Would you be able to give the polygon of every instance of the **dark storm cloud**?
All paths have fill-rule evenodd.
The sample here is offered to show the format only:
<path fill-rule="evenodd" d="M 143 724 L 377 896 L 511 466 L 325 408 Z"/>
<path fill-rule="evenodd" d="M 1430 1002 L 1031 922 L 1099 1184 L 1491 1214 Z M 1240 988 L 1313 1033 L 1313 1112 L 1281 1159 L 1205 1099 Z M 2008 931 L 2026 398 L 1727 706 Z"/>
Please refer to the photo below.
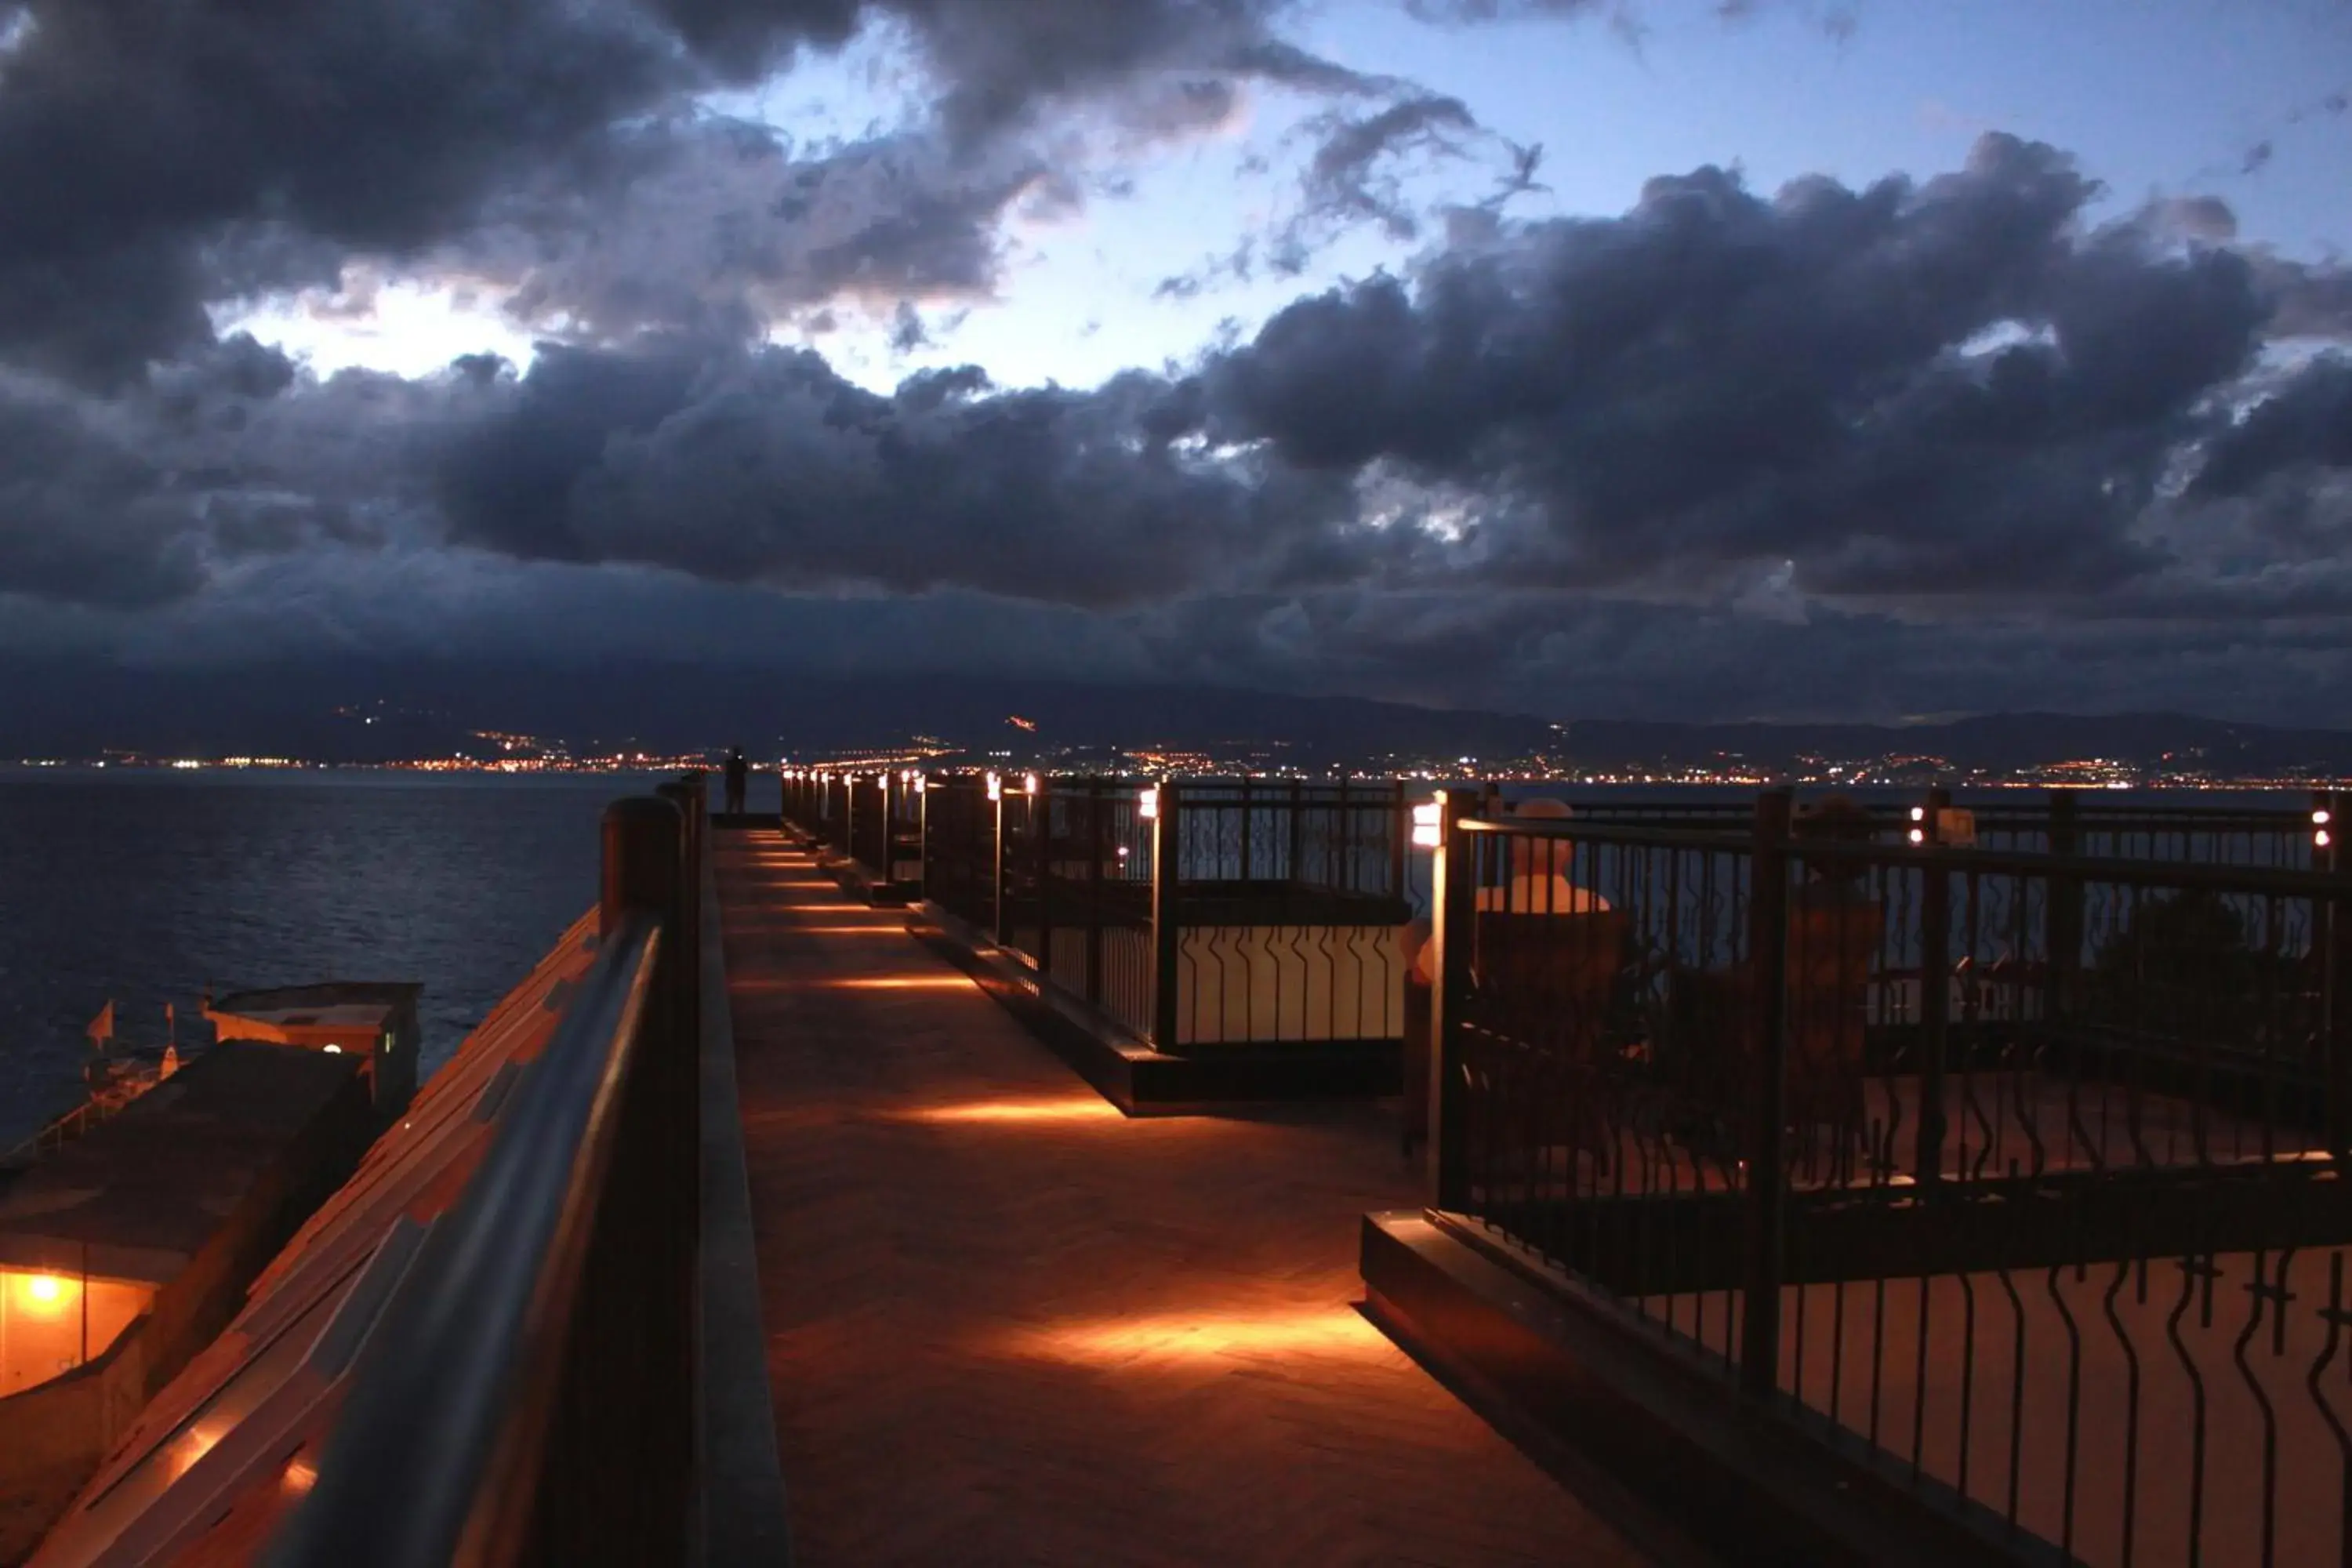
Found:
<path fill-rule="evenodd" d="M 551 350 L 450 458 L 440 492 L 461 541 L 530 559 L 637 562 L 732 582 L 922 590 L 942 585 L 1089 606 L 1352 583 L 1406 592 L 1479 584 L 1750 605 L 1767 577 L 1790 607 L 1811 599 L 1903 606 L 2094 605 L 2200 569 L 2212 541 L 2261 521 L 2200 511 L 2340 427 L 2313 390 L 2282 394 L 2232 430 L 2276 299 L 2244 257 L 2140 221 L 2085 228 L 2095 185 L 2053 149 L 1993 136 L 1958 174 L 1852 190 L 1815 178 L 1763 197 L 1716 169 L 1653 182 L 1636 208 L 1618 218 L 1495 226 L 1477 246 L 1297 303 L 1187 377 L 1128 374 L 1097 391 L 990 392 L 982 377 L 919 378 L 887 398 L 852 387 L 816 357 L 682 336 L 625 351 Z M 2185 498 L 2171 479 L 2210 445 L 2206 478 Z"/>
<path fill-rule="evenodd" d="M 681 343 L 663 353 L 550 350 L 514 391 L 512 405 L 455 450 L 445 478 L 444 499 L 459 541 L 530 559 L 625 562 L 670 567 L 717 580 L 793 587 L 862 584 L 904 593 L 950 586 L 1092 607 L 1137 602 L 1239 577 L 1271 580 L 1362 567 L 1317 548 L 1348 516 L 1346 482 L 1208 460 L 1182 446 L 1202 418 L 1194 386 L 1132 374 L 1089 393 L 1031 389 L 989 396 L 976 370 L 917 376 L 889 398 L 856 388 L 814 353 L 772 349 L 740 353 Z"/>
<path fill-rule="evenodd" d="M 203 576 L 194 548 L 195 518 L 185 499 L 173 494 L 154 462 L 68 402 L 14 386 L 0 386 L 0 594 L 20 594 L 69 604 L 134 609 L 176 600 L 200 585 Z"/>
<path fill-rule="evenodd" d="M 2193 487 L 2198 493 L 2214 496 L 2244 496 L 2271 476 L 2300 468 L 2352 469 L 2352 360 L 2331 355 L 2314 362 L 2247 412 L 2242 419 L 2214 438 Z"/>
<path fill-rule="evenodd" d="M 752 606 L 853 602 L 900 628 L 899 655 L 993 660 L 1001 643 L 1046 648 L 1081 625 L 1135 669 L 1455 700 L 1474 684 L 1524 705 L 1598 711 L 1612 687 L 1694 710 L 1920 707 L 1919 691 L 1971 682 L 1971 707 L 2061 673 L 2087 703 L 2160 668 L 2198 691 L 2262 670 L 2340 668 L 2352 600 L 2345 362 L 2279 348 L 2289 319 L 2307 331 L 2336 274 L 2219 243 L 2221 213 L 2090 222 L 2096 185 L 2053 149 L 1991 136 L 1956 174 L 1852 189 L 1816 178 L 1761 195 L 1718 169 L 1656 180 L 1618 217 L 1519 224 L 1496 215 L 1412 268 L 1303 300 L 1188 370 L 1121 374 L 1097 389 L 996 389 L 977 368 L 919 374 L 887 395 L 856 387 L 817 355 L 758 345 L 738 312 L 601 347 L 545 344 L 527 374 L 478 357 L 431 378 L 297 376 L 275 352 L 238 340 L 152 372 L 111 400 L 10 380 L 0 430 L 0 594 L 89 605 L 260 606 L 309 595 L 299 626 L 346 626 L 363 583 L 407 582 L 517 618 L 507 635 L 561 638 L 558 603 L 499 585 L 557 581 L 666 607 L 645 635 L 682 636 L 701 604 L 761 625 Z M 562 310 L 609 298 L 614 321 L 677 320 L 679 309 L 636 307 L 614 279 L 657 279 L 659 247 L 596 272 L 541 269 Z M 742 270 L 743 290 L 787 289 L 815 250 Z M 924 615 L 941 605 L 989 606 L 959 631 L 925 640 Z M 828 237 L 861 232 L 856 204 L 824 220 L 816 197 L 798 220 Z M 885 271 L 876 298 L 914 305 Z M 807 612 L 840 629 L 865 612 Z"/>
<path fill-rule="evenodd" d="M 324 6 L 281 0 L 192 0 L 163 7 L 127 0 L 31 0 L 32 31 L 0 70 L 0 353 L 25 363 L 105 382 L 131 378 L 148 359 L 210 336 L 200 305 L 213 294 L 205 253 L 245 225 L 275 224 L 353 247 L 396 254 L 449 233 L 501 181 L 593 140 L 614 118 L 681 79 L 664 44 L 625 8 L 542 0 L 361 0 Z"/>
<path fill-rule="evenodd" d="M 646 131 L 699 87 L 753 79 L 802 48 L 836 47 L 874 16 L 903 22 L 939 81 L 949 158 L 1003 158 L 989 142 L 1039 105 L 1147 86 L 1130 131 L 1174 135 L 1229 117 L 1236 74 L 1333 89 L 1350 74 L 1308 57 L 1271 32 L 1278 0 L 354 0 L 327 6 L 286 0 L 25 0 L 12 46 L 0 63 L 0 360 L 100 386 L 135 381 L 146 363 L 210 339 L 206 303 L 331 280 L 347 255 L 407 259 L 466 239 L 495 218 L 546 242 L 559 212 L 608 239 L 602 222 L 646 216 L 625 199 L 604 213 L 596 200 L 670 180 L 754 182 L 760 170 L 724 172 L 720 147 Z M 988 276 L 987 242 L 975 229 L 1033 175 L 992 165 L 977 181 L 917 180 L 903 209 L 875 209 L 825 255 L 797 258 L 812 292 L 832 272 L 907 290 Z M 647 279 L 568 280 L 605 315 L 708 321 L 709 302 L 621 297 Z M 829 184 L 896 164 L 869 155 L 866 167 L 820 166 L 793 175 Z M 766 266 L 756 232 L 736 270 L 758 277 Z M 776 157 L 754 137 L 737 145 L 740 163 Z M 568 214 L 550 188 L 583 196 Z"/>
<path fill-rule="evenodd" d="M 1791 560 L 1806 590 L 1841 595 L 2093 591 L 2157 564 L 2133 531 L 2178 445 L 2195 433 L 2200 405 L 2249 366 L 2266 310 L 2245 260 L 2222 249 L 2174 254 L 2129 226 L 2084 237 L 2080 214 L 2096 188 L 2052 149 L 1991 136 L 1962 172 L 1918 184 L 1894 179 L 1857 191 L 1811 179 L 1764 199 L 1718 170 L 1654 182 L 1622 219 L 1549 222 L 1516 231 L 1511 243 L 1434 260 L 1413 286 L 1385 277 L 1292 305 L 1211 374 L 1224 427 L 1270 438 L 1282 458 L 1306 469 L 1354 471 L 1377 463 L 1487 498 L 1474 554 L 1496 578 L 1591 586 L 1670 575 L 1687 587 L 1738 562 Z"/>

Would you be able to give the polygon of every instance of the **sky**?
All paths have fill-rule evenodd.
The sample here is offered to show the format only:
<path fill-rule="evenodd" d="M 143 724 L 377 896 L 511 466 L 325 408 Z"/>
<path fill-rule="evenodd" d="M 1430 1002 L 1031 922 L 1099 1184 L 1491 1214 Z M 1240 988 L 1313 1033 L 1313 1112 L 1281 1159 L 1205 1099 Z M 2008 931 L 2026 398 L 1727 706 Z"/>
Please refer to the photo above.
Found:
<path fill-rule="evenodd" d="M 2341 255 L 2352 173 L 2352 4 L 2288 0 L 0 0 L 0 658 L 50 671 L 224 666 L 262 683 L 322 657 L 544 664 L 553 680 L 596 658 L 1221 684 L 1585 717 L 1881 719 L 2032 708 L 2352 725 L 2352 277 Z"/>

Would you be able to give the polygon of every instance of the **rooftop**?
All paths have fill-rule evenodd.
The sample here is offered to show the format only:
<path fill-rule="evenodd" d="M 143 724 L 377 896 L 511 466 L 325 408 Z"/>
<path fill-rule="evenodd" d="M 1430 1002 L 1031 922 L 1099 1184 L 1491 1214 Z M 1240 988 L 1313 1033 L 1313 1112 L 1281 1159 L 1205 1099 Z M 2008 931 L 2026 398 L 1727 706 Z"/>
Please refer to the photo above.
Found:
<path fill-rule="evenodd" d="M 205 1051 L 87 1135 L 57 1150 L 0 1194 L 0 1263 L 34 1268 L 82 1269 L 110 1278 L 163 1283 L 175 1277 L 215 1233 L 226 1215 L 360 1069 L 359 1059 L 257 1042 L 232 1041 Z"/>

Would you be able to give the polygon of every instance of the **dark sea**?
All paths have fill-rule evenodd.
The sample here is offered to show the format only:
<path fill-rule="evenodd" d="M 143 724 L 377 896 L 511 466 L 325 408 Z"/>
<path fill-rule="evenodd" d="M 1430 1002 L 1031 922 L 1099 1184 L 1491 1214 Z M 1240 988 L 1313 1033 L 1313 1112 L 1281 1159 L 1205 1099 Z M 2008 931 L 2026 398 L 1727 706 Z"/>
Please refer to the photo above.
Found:
<path fill-rule="evenodd" d="M 201 993 L 348 978 L 421 982 L 422 1066 L 429 1074 L 592 903 L 596 893 L 599 816 L 607 801 L 657 781 L 624 775 L 519 777 L 375 773 L 59 772 L 0 772 L 0 1152 L 79 1100 L 86 1025 L 111 999 L 122 1044 L 159 1050 L 165 1038 L 164 1005 L 177 1008 L 183 1049 L 209 1043 L 197 1014 Z M 1617 789 L 1516 785 L 1506 794 L 1556 793 L 1575 801 L 1753 799 L 1752 789 Z M 2285 793 L 2170 797 L 2118 791 L 2111 801 L 2294 809 L 2304 797 Z M 1413 857 L 1409 894 L 1425 909 L 1427 857 Z M 759 780 L 753 805 L 773 808 L 773 780 Z M 2023 805 L 2029 796 L 2000 791 L 1979 800 Z"/>
<path fill-rule="evenodd" d="M 124 1046 L 162 1047 L 167 1002 L 176 1007 L 183 1050 L 209 1042 L 197 1003 L 207 983 L 220 991 L 344 978 L 421 982 L 422 1068 L 435 1068 L 596 898 L 599 816 L 607 801 L 656 782 L 619 776 L 516 777 L 373 773 L 62 772 L 0 772 L 0 1151 L 79 1100 L 86 1026 L 110 999 Z"/>

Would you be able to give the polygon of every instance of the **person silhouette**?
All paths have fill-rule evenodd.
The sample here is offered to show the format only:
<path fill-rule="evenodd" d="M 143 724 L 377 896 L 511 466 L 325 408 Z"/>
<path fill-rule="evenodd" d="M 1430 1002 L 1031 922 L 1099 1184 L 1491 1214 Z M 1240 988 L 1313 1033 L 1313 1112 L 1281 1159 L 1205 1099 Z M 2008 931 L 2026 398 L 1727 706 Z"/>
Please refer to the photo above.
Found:
<path fill-rule="evenodd" d="M 749 767 L 748 760 L 739 745 L 730 749 L 724 762 L 726 812 L 731 816 L 744 813 Z"/>

